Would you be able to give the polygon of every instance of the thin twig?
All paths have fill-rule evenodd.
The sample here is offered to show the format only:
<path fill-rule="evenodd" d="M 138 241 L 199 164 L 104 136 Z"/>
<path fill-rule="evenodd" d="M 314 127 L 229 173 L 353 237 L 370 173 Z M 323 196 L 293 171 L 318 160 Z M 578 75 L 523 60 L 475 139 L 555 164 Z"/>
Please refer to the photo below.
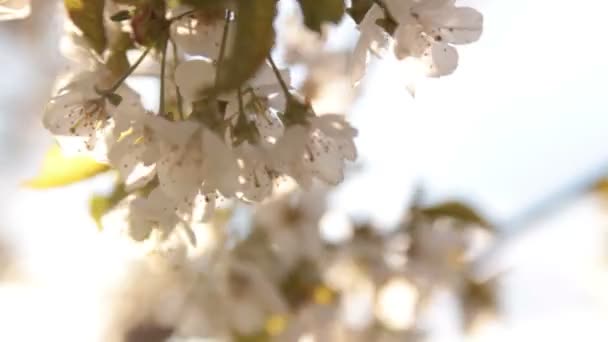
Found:
<path fill-rule="evenodd" d="M 185 118 L 183 108 L 183 98 L 181 94 L 180 90 L 176 83 L 174 82 L 176 94 L 177 102 L 177 108 L 178 112 L 174 118 L 174 120 L 182 120 Z M 172 46 L 172 48 L 174 59 L 174 65 L 173 72 L 175 76 L 175 70 L 177 69 L 179 61 L 178 58 L 178 52 L 177 45 L 172 38 L 168 38 Z"/>
<path fill-rule="evenodd" d="M 218 81 L 220 78 L 221 67 L 225 56 L 226 45 L 228 36 L 231 13 L 230 11 L 226 11 L 224 29 L 223 27 L 222 39 L 220 47 L 220 50 L 218 54 L 216 70 L 216 75 L 215 84 L 217 85 Z"/>
<path fill-rule="evenodd" d="M 164 115 L 165 103 L 165 85 L 166 63 L 166 57 L 168 37 L 162 41 L 161 59 L 160 82 L 160 92 L 159 107 L 158 111 L 159 115 Z"/>
<path fill-rule="evenodd" d="M 171 23 L 178 20 L 183 18 L 196 12 L 198 11 L 196 10 L 190 10 L 175 16 L 175 17 L 167 19 L 170 23 Z"/>
<path fill-rule="evenodd" d="M 152 45 L 143 52 L 135 63 L 126 71 L 124 75 L 119 78 L 110 88 L 106 89 L 100 89 L 95 86 L 95 89 L 97 93 L 103 96 L 106 96 L 115 92 L 122 84 L 137 68 L 152 49 Z"/>
<path fill-rule="evenodd" d="M 278 81 L 287 99 L 290 99 L 292 95 L 291 94 L 287 85 L 283 79 L 278 68 L 275 63 L 271 56 L 269 54 L 268 58 L 267 58 Z"/>

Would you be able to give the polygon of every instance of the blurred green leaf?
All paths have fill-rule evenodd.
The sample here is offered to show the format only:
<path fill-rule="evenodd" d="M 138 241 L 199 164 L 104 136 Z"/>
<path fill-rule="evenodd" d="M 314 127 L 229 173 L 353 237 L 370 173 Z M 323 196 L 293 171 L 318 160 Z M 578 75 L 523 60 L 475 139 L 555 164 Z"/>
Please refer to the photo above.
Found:
<path fill-rule="evenodd" d="M 116 184 L 112 192 L 108 195 L 94 195 L 89 201 L 89 210 L 90 214 L 96 223 L 99 230 L 102 230 L 101 219 L 104 215 L 118 204 L 121 200 L 125 198 L 128 194 L 125 190 L 124 185 L 119 183 L 120 184 Z"/>
<path fill-rule="evenodd" d="M 168 36 L 167 30 L 170 23 L 165 19 L 166 6 L 165 2 L 161 0 L 150 0 L 137 6 L 132 16 L 131 25 L 135 41 L 140 44 L 146 46 L 152 46 L 157 44 L 163 44 Z"/>
<path fill-rule="evenodd" d="M 313 301 L 313 294 L 316 287 L 321 284 L 321 280 L 319 277 L 319 271 L 316 265 L 309 261 L 302 261 L 288 273 L 286 277 L 280 285 L 281 292 L 285 299 L 292 309 L 297 310 L 302 307 L 307 303 Z"/>
<path fill-rule="evenodd" d="M 499 306 L 496 280 L 492 279 L 486 282 L 477 282 L 471 279 L 466 279 L 463 285 L 461 292 L 463 323 L 465 330 L 469 331 L 474 328 L 479 321 L 484 315 L 492 317 L 496 316 L 499 310 Z"/>
<path fill-rule="evenodd" d="M 219 93 L 235 89 L 239 87 L 253 76 L 268 56 L 274 43 L 275 34 L 273 23 L 276 13 L 276 0 L 236 0 L 236 6 L 235 10 L 236 18 L 234 24 L 236 30 L 232 44 L 228 46 L 228 53 L 219 66 L 219 74 L 213 91 Z"/>
<path fill-rule="evenodd" d="M 379 18 L 381 19 L 377 19 L 375 23 L 379 26 L 383 28 L 386 32 L 392 35 L 393 35 L 396 30 L 398 23 L 390 19 L 386 18 Z"/>
<path fill-rule="evenodd" d="M 241 335 L 237 333 L 235 333 L 233 337 L 235 342 L 269 342 L 272 340 L 270 336 L 265 332 L 259 332 L 261 333 L 246 335 Z"/>
<path fill-rule="evenodd" d="M 358 25 L 367 13 L 374 3 L 374 0 L 352 0 L 352 6 L 346 11 Z"/>
<path fill-rule="evenodd" d="M 55 145 L 47 152 L 40 171 L 36 177 L 25 182 L 24 185 L 31 188 L 42 189 L 64 186 L 88 179 L 111 169 L 108 165 L 99 163 L 89 157 L 82 156 L 68 157 L 63 155 L 59 147 Z"/>
<path fill-rule="evenodd" d="M 160 325 L 156 323 L 147 322 L 138 325 L 134 327 L 127 331 L 124 341 L 127 342 L 162 342 L 166 341 L 175 332 L 175 328 L 167 326 Z"/>
<path fill-rule="evenodd" d="M 64 4 L 70 18 L 75 25 L 82 31 L 83 35 L 87 40 L 95 51 L 100 54 L 104 51 L 107 45 L 107 39 L 104 24 L 104 17 L 103 19 L 105 0 L 64 0 Z"/>
<path fill-rule="evenodd" d="M 460 220 L 464 222 L 478 224 L 484 227 L 491 227 L 491 224 L 486 220 L 472 208 L 462 202 L 454 201 L 448 201 L 432 206 L 420 209 L 420 212 L 424 215 L 432 219 L 435 219 L 443 217 L 447 217 Z"/>
<path fill-rule="evenodd" d="M 128 70 L 130 65 L 127 56 L 127 51 L 133 47 L 133 43 L 129 34 L 125 32 L 121 32 L 117 38 L 112 44 L 110 48 L 110 52 L 107 60 L 106 65 L 116 78 L 120 77 L 125 74 Z"/>
<path fill-rule="evenodd" d="M 169 2 L 172 2 L 179 1 L 180 3 L 189 5 L 198 8 L 205 8 L 222 6 L 226 6 L 228 2 L 229 1 L 223 0 L 173 0 Z"/>
<path fill-rule="evenodd" d="M 345 5 L 344 0 L 327 0 L 323 1 L 313 0 L 298 0 L 302 10 L 304 18 L 304 22 L 307 27 L 317 32 L 321 32 L 321 28 L 322 24 L 328 22 L 336 24 L 341 20 L 345 12 Z"/>
<path fill-rule="evenodd" d="M 131 12 L 127 10 L 122 10 L 113 14 L 110 18 L 113 21 L 119 22 L 122 21 L 127 20 L 131 18 Z"/>

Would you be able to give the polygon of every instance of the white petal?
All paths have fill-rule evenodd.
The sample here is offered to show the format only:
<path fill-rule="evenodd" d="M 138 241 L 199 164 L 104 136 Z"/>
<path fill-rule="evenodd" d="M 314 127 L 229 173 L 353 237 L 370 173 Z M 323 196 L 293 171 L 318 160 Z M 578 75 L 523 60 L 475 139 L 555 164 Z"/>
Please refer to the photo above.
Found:
<path fill-rule="evenodd" d="M 197 194 L 202 184 L 203 180 L 201 169 L 203 158 L 200 146 L 200 136 L 194 135 L 182 150 L 175 145 L 161 144 L 161 157 L 157 164 L 157 170 L 160 187 L 167 195 L 175 200 L 189 200 Z"/>
<path fill-rule="evenodd" d="M 273 94 L 269 94 L 268 99 L 268 104 L 269 108 L 275 111 L 284 111 L 286 107 L 287 101 L 286 97 L 285 96 L 282 92 L 278 92 Z"/>
<path fill-rule="evenodd" d="M 344 162 L 341 153 L 333 140 L 318 134 L 314 134 L 308 146 L 310 150 L 306 159 L 304 157 L 304 165 L 308 165 L 315 176 L 329 184 L 336 185 L 342 181 L 344 177 L 343 171 L 344 167 Z"/>
<path fill-rule="evenodd" d="M 249 86 L 254 88 L 272 86 L 278 86 L 278 82 L 275 74 L 271 66 L 267 63 L 263 63 L 256 73 L 254 77 L 248 82 Z M 289 69 L 280 69 L 279 72 L 282 78 L 288 86 L 291 82 Z"/>
<path fill-rule="evenodd" d="M 360 36 L 353 53 L 350 63 L 351 74 L 351 79 L 353 83 L 358 82 L 363 76 L 365 72 L 369 58 L 369 53 L 371 49 L 381 55 L 383 50 L 388 47 L 390 38 L 386 32 L 376 24 L 376 20 L 384 18 L 383 10 L 378 6 L 374 4 L 366 14 L 359 25 Z"/>
<path fill-rule="evenodd" d="M 456 7 L 442 11 L 431 18 L 432 22 L 428 25 L 432 27 L 429 33 L 434 39 L 450 43 L 459 44 L 468 44 L 476 41 L 481 37 L 483 26 L 483 16 L 475 9 L 467 7 Z"/>
<path fill-rule="evenodd" d="M 137 136 L 129 136 L 114 144 L 108 154 L 108 158 L 110 162 L 118 171 L 126 187 L 126 191 L 131 191 L 143 187 L 153 179 L 155 175 L 155 164 L 148 164 L 144 162 L 143 157 L 150 141 L 139 141 Z"/>
<path fill-rule="evenodd" d="M 7 0 L 1 2 L 0 7 L 0 21 L 9 20 L 21 19 L 25 18 L 29 16 L 31 11 L 30 0 Z"/>
<path fill-rule="evenodd" d="M 399 59 L 403 59 L 407 57 L 420 57 L 430 45 L 432 40 L 424 33 L 419 25 L 399 25 L 394 34 L 396 42 L 395 49 L 395 54 Z"/>
<path fill-rule="evenodd" d="M 107 159 L 106 155 L 108 149 L 107 144 L 112 139 L 113 121 L 110 119 L 106 110 L 106 105 L 103 100 L 89 101 L 83 101 L 82 95 L 78 92 L 70 92 L 63 95 L 53 98 L 46 108 L 43 120 L 43 124 L 50 132 L 56 136 L 58 142 L 67 155 L 83 153 L 88 154 L 100 161 L 105 162 Z"/>
<path fill-rule="evenodd" d="M 429 49 L 425 52 L 421 58 L 421 61 L 427 66 L 427 76 L 436 77 L 448 75 L 454 72 L 458 64 L 458 53 L 456 48 L 447 44 L 437 43 L 432 43 Z"/>
<path fill-rule="evenodd" d="M 248 201 L 259 202 L 271 195 L 273 188 L 273 179 L 267 169 L 267 157 L 264 150 L 254 147 L 245 142 L 239 146 L 235 152 L 238 160 L 240 161 L 239 166 L 241 168 L 239 180 L 239 192 L 242 193 L 241 198 Z"/>
<path fill-rule="evenodd" d="M 343 138 L 352 139 L 357 135 L 358 131 L 348 123 L 343 115 L 333 114 L 325 114 L 314 118 L 311 123 L 314 127 L 319 129 L 326 135 L 330 137 L 337 138 Z"/>
<path fill-rule="evenodd" d="M 213 85 L 215 78 L 215 67 L 210 62 L 202 60 L 192 60 L 181 63 L 175 71 L 175 81 L 180 90 L 181 93 L 184 98 L 191 101 L 197 99 L 197 93 L 202 90 Z"/>
<path fill-rule="evenodd" d="M 176 209 L 172 200 L 164 194 L 162 190 L 157 187 L 151 191 L 147 197 L 137 197 L 131 204 L 131 235 L 134 239 L 139 240 L 146 239 L 152 229 L 157 228 L 161 230 L 166 235 L 170 233 L 180 221 L 176 214 Z"/>
<path fill-rule="evenodd" d="M 256 115 L 255 120 L 256 125 L 263 140 L 268 143 L 274 143 L 279 138 L 283 135 L 284 128 L 282 123 L 278 116 L 272 112 L 266 111 L 265 113 L 261 113 Z"/>
<path fill-rule="evenodd" d="M 153 133 L 159 137 L 163 141 L 170 145 L 174 145 L 180 148 L 184 147 L 190 140 L 193 135 L 200 127 L 200 125 L 192 121 L 178 121 L 176 122 L 167 120 L 161 117 L 153 115 L 146 115 L 145 120 L 145 125 L 152 130 Z"/>
<path fill-rule="evenodd" d="M 204 152 L 205 159 L 202 168 L 202 172 L 205 182 L 203 188 L 207 192 L 219 191 L 223 195 L 227 197 L 234 195 L 238 187 L 238 178 L 239 174 L 236 160 L 232 152 L 220 138 L 214 133 L 210 131 L 205 131 L 202 135 L 202 140 L 201 145 Z"/>
<path fill-rule="evenodd" d="M 213 19 L 197 18 L 193 19 L 189 17 L 185 17 L 174 24 L 171 34 L 178 47 L 186 53 L 190 55 L 196 55 L 214 59 L 218 57 L 224 30 L 225 20 L 221 17 Z"/>

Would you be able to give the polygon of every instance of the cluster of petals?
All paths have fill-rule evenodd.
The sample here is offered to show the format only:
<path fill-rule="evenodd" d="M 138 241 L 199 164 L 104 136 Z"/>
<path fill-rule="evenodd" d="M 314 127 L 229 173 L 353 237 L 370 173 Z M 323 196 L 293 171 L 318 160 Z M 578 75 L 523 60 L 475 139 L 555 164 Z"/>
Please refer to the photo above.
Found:
<path fill-rule="evenodd" d="M 47 106 L 43 121 L 46 128 L 53 134 L 65 153 L 87 155 L 116 169 L 127 191 L 134 194 L 124 201 L 129 207 L 133 237 L 144 240 L 154 228 L 168 234 L 178 225 L 189 226 L 208 217 L 218 198 L 235 198 L 249 202 L 260 202 L 272 195 L 276 182 L 285 177 L 294 178 L 301 186 L 310 187 L 314 178 L 332 185 L 339 183 L 344 177 L 345 161 L 357 158 L 353 140 L 357 133 L 339 113 L 315 113 L 313 108 L 290 87 L 288 91 L 280 86 L 279 80 L 290 85 L 289 71 L 285 70 L 274 71 L 270 64 L 264 63 L 255 75 L 237 90 L 217 95 L 216 101 L 220 104 L 217 125 L 195 114 L 177 118 L 162 113 L 156 114 L 144 109 L 140 95 L 124 83 L 114 87 L 117 79 L 87 45 L 75 36 L 70 38 L 66 54 L 73 59 L 61 80 L 61 85 Z M 220 28 L 226 24 L 224 18 L 187 16 L 175 24 L 172 33 L 177 44 L 189 54 L 177 66 L 170 78 L 185 103 L 193 104 L 200 100 L 201 89 L 212 86 L 215 80 L 217 62 L 212 58 L 219 50 Z M 301 109 L 297 114 L 286 115 L 294 105 Z M 202 44 L 196 39 L 203 39 L 207 44 Z M 297 120 L 286 119 L 295 115 Z"/>
<path fill-rule="evenodd" d="M 388 53 L 393 53 L 398 59 L 408 63 L 417 65 L 420 73 L 429 77 L 439 77 L 453 73 L 457 67 L 459 58 L 455 45 L 469 44 L 478 40 L 481 36 L 483 25 L 483 16 L 476 10 L 469 7 L 456 7 L 456 0 L 384 0 L 385 9 L 376 4 L 372 6 L 359 25 L 359 29 L 361 34 L 353 55 L 353 81 L 358 81 L 364 74 L 370 54 L 374 54 L 381 57 Z M 395 31 L 388 32 L 378 24 L 395 21 L 387 26 Z"/>

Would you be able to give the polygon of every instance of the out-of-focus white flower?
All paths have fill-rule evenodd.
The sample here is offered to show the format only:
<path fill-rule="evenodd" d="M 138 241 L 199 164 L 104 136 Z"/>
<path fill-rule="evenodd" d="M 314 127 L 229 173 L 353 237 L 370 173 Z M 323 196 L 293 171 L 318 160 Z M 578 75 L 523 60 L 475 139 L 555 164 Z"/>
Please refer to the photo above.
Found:
<path fill-rule="evenodd" d="M 226 283 L 224 285 L 229 292 L 225 297 L 224 305 L 230 312 L 229 317 L 230 323 L 234 331 L 240 334 L 247 335 L 252 335 L 258 333 L 263 330 L 268 317 L 272 315 L 277 315 L 284 314 L 288 311 L 287 304 L 273 283 L 258 269 L 254 263 L 234 260 L 230 262 Z"/>
<path fill-rule="evenodd" d="M 253 218 L 253 226 L 266 232 L 271 245 L 274 251 L 279 257 L 280 263 L 285 267 L 290 268 L 302 261 L 316 261 L 322 257 L 322 248 L 323 243 L 320 237 L 318 226 L 318 222 L 326 207 L 324 190 L 320 188 L 315 188 L 309 191 L 289 193 L 278 196 L 266 202 L 257 209 Z"/>
<path fill-rule="evenodd" d="M 285 52 L 285 60 L 289 63 L 300 63 L 305 60 L 313 59 L 324 51 L 326 40 L 323 36 L 309 29 L 305 26 L 301 15 L 292 14 L 288 16 L 282 21 L 281 26 L 283 29 L 278 32 L 278 40 Z"/>
<path fill-rule="evenodd" d="M 25 18 L 29 16 L 31 12 L 31 7 L 30 0 L 0 0 L 0 21 L 21 19 Z"/>
<path fill-rule="evenodd" d="M 405 330 L 409 328 L 415 323 L 416 313 L 416 308 L 419 296 L 417 288 L 409 281 L 405 278 L 401 277 L 397 277 L 389 280 L 378 292 L 375 312 L 377 317 L 384 325 L 393 330 Z"/>
<path fill-rule="evenodd" d="M 316 58 L 306 61 L 307 72 L 306 79 L 302 87 L 301 91 L 304 97 L 309 101 L 312 108 L 316 113 L 320 113 L 343 114 L 348 113 L 354 101 L 356 95 L 356 91 L 352 85 L 349 73 L 349 69 L 350 55 L 343 53 L 321 53 Z"/>
<path fill-rule="evenodd" d="M 381 28 L 376 22 L 384 17 L 384 12 L 380 7 L 374 4 L 366 14 L 358 26 L 360 32 L 360 36 L 351 59 L 351 79 L 353 83 L 357 82 L 364 76 L 370 57 L 370 53 L 380 56 L 387 53 L 391 39 L 390 35 Z"/>
<path fill-rule="evenodd" d="M 133 200 L 130 205 L 130 232 L 132 237 L 136 240 L 142 240 L 147 238 L 154 229 L 158 230 L 165 237 L 169 235 L 175 228 L 179 226 L 185 229 L 190 237 L 193 243 L 195 243 L 195 238 L 190 226 L 197 222 L 201 222 L 209 217 L 214 208 L 214 197 L 209 195 L 198 193 L 191 199 L 185 199 L 181 202 L 177 202 L 169 197 L 159 188 L 155 188 L 145 197 L 138 197 Z"/>

